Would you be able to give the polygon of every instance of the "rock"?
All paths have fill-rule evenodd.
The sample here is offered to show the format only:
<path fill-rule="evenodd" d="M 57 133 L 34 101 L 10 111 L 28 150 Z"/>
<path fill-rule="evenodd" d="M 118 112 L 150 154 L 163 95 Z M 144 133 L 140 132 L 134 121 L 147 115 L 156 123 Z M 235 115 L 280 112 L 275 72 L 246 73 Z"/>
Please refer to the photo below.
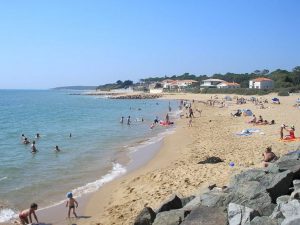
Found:
<path fill-rule="evenodd" d="M 181 225 L 227 225 L 227 220 L 225 212 L 222 209 L 213 207 L 199 206 L 188 215 L 185 219 Z"/>
<path fill-rule="evenodd" d="M 224 160 L 222 160 L 222 159 L 218 157 L 212 156 L 213 157 L 208 157 L 204 160 L 197 163 L 200 164 L 214 164 L 222 162 L 224 162 Z"/>
<path fill-rule="evenodd" d="M 294 190 L 296 190 L 300 189 L 300 180 L 293 180 Z"/>
<path fill-rule="evenodd" d="M 229 202 L 227 204 L 226 202 L 227 196 L 228 198 L 228 193 L 217 191 L 213 191 L 215 190 L 208 192 L 201 195 L 199 200 L 200 200 L 201 205 L 211 207 L 226 207 Z M 194 202 L 193 200 L 193 204 L 197 203 L 198 199 L 196 198 Z"/>
<path fill-rule="evenodd" d="M 300 216 L 292 216 L 294 217 L 287 218 L 280 224 L 282 225 L 299 225 L 300 223 Z"/>
<path fill-rule="evenodd" d="M 181 198 L 182 206 L 183 207 L 193 200 L 195 197 L 196 196 L 191 196 L 187 197 Z"/>
<path fill-rule="evenodd" d="M 277 205 L 282 204 L 284 204 L 288 202 L 290 197 L 289 195 L 283 195 L 281 196 L 276 199 L 276 203 Z"/>
<path fill-rule="evenodd" d="M 155 212 L 149 207 L 145 207 L 139 214 L 136 218 L 134 224 L 135 225 L 151 225 L 153 222 L 156 216 Z"/>
<path fill-rule="evenodd" d="M 261 181 L 262 184 L 266 186 L 266 189 L 272 199 L 272 202 L 276 202 L 276 200 L 279 196 L 288 194 L 290 191 L 289 187 L 290 188 L 292 183 L 293 177 L 293 173 L 289 170 L 276 174 L 267 174 L 266 177 L 267 179 Z"/>
<path fill-rule="evenodd" d="M 176 209 L 182 208 L 182 204 L 181 200 L 177 195 L 173 195 L 172 197 L 161 205 L 157 211 L 157 213 L 158 213 L 171 210 Z"/>
<path fill-rule="evenodd" d="M 270 218 L 266 216 L 262 216 L 264 217 L 255 217 L 250 223 L 250 225 L 279 225 L 277 221 Z"/>
<path fill-rule="evenodd" d="M 282 205 L 281 210 L 282 213 L 285 218 L 289 218 L 293 216 L 300 216 L 300 201 L 296 200 L 293 200 L 287 203 Z"/>
<path fill-rule="evenodd" d="M 239 225 L 249 223 L 255 216 L 259 216 L 259 213 L 256 211 L 250 208 L 240 205 L 234 203 L 230 203 L 228 206 L 228 215 L 229 225 Z"/>
<path fill-rule="evenodd" d="M 255 210 L 262 216 L 270 216 L 272 213 L 276 205 L 272 203 L 271 199 L 268 193 L 264 192 L 257 193 L 256 195 L 253 195 L 253 198 L 250 198 L 246 196 L 240 195 L 242 194 L 237 194 L 233 192 L 233 193 L 230 194 L 226 201 L 231 200 L 232 203 L 237 203 L 235 204 L 243 205 L 247 207 Z"/>
<path fill-rule="evenodd" d="M 248 170 L 241 173 L 232 177 L 230 183 L 230 187 L 236 187 L 243 183 L 247 181 L 258 181 L 262 179 L 266 174 L 265 171 L 264 171 L 260 169 L 251 169 L 253 170 Z"/>
<path fill-rule="evenodd" d="M 278 168 L 278 169 L 280 172 L 288 170 L 292 172 L 293 176 L 293 179 L 299 179 L 300 177 L 300 160 L 298 159 L 292 159 L 290 160 L 284 160 L 276 163 L 276 165 Z"/>
<path fill-rule="evenodd" d="M 176 210 L 172 210 L 163 212 L 157 214 L 156 218 L 154 221 L 153 225 L 177 225 L 181 223 L 184 220 L 185 216 L 185 211 L 180 209 Z"/>
<path fill-rule="evenodd" d="M 191 211 L 195 209 L 196 208 L 201 205 L 201 200 L 200 196 L 196 196 L 195 198 L 186 204 L 183 208 L 183 209 L 187 211 Z"/>
<path fill-rule="evenodd" d="M 267 191 L 271 198 L 273 203 L 275 203 L 277 198 L 282 195 L 288 194 L 290 192 L 289 188 L 290 188 L 293 177 L 292 172 L 288 170 L 283 172 L 277 173 L 269 173 L 265 171 L 257 169 L 252 169 L 254 170 L 249 170 L 237 175 L 231 180 L 230 187 L 241 194 L 247 196 L 251 198 L 255 197 L 255 193 Z"/>

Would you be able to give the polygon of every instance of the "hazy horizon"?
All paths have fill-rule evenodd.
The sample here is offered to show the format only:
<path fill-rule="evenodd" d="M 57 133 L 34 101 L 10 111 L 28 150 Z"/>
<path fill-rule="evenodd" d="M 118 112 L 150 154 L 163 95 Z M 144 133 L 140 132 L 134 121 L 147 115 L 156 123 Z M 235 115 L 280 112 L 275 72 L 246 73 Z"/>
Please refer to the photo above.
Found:
<path fill-rule="evenodd" d="M 186 1 L 152 1 L 148 2 L 133 0 L 124 2 L 118 1 L 73 1 L 69 0 L 61 1 L 44 1 L 31 0 L 27 1 L 12 1 L 0 2 L 0 26 L 2 34 L 0 38 L 0 74 L 1 78 L 0 89 L 47 89 L 64 86 L 95 86 L 120 80 L 131 80 L 136 81 L 146 77 L 180 75 L 186 72 L 197 75 L 206 75 L 210 76 L 216 73 L 250 73 L 258 69 L 267 69 L 271 71 L 278 69 L 290 70 L 299 65 L 300 39 L 300 32 L 297 28 L 300 23 L 298 12 L 300 2 L 296 0 L 278 1 L 252 0 L 254 1 L 238 0 L 229 1 L 223 0 L 199 1 L 194 0 Z"/>

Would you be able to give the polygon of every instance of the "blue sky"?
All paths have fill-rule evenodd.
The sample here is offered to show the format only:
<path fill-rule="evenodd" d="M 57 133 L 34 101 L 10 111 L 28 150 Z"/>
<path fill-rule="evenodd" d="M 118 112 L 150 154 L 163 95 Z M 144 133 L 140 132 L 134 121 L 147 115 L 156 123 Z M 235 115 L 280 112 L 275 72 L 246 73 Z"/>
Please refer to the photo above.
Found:
<path fill-rule="evenodd" d="M 203 74 L 211 75 L 215 73 L 237 72 L 251 72 L 257 69 L 265 69 L 274 70 L 279 68 L 290 70 L 299 64 L 300 54 L 300 18 L 299 13 L 300 1 L 294 0 L 185 0 L 148 0 L 112 0 L 108 1 L 94 0 L 56 0 L 35 0 L 2 0 L 0 4 L 0 88 L 10 88 L 35 89 L 71 85 L 96 85 L 128 79 L 136 81 L 141 78 L 152 76 L 158 76 L 180 74 L 187 72 L 198 75 Z"/>

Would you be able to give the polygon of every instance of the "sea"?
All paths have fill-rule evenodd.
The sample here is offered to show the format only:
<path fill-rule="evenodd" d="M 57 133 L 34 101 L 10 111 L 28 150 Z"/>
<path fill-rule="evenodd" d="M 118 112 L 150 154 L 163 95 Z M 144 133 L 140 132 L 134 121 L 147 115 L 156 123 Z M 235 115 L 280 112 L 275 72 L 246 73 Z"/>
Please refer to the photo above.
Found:
<path fill-rule="evenodd" d="M 110 99 L 105 97 L 81 95 L 73 91 L 41 90 L 0 90 L 0 222 L 5 222 L 15 217 L 20 210 L 28 208 L 32 202 L 38 203 L 39 208 L 48 207 L 57 204 L 66 198 L 66 193 L 72 191 L 75 196 L 79 196 L 96 191 L 106 183 L 126 173 L 130 164 L 134 164 L 132 155 L 144 146 L 150 145 L 159 141 L 166 135 L 172 132 L 174 126 L 155 126 L 152 130 L 150 127 L 156 117 L 163 121 L 171 106 L 171 118 L 175 119 L 178 114 L 178 102 L 158 99 L 136 100 L 124 100 Z M 32 140 L 36 142 L 37 154 L 31 154 L 31 146 Z M 22 133 L 26 136 L 31 143 L 27 145 L 22 143 Z M 55 145 L 59 146 L 60 152 L 54 152 Z M 131 124 L 127 125 L 128 115 L 131 119 Z M 120 123 L 120 118 L 124 116 L 124 124 Z M 38 132 L 40 137 L 35 137 Z"/>

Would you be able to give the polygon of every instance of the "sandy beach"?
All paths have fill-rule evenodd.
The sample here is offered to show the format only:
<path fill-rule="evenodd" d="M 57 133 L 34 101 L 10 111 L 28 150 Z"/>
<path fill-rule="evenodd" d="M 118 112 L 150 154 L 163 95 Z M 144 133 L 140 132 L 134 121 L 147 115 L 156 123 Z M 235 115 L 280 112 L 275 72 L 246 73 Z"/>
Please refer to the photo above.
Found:
<path fill-rule="evenodd" d="M 209 106 L 197 101 L 207 101 L 212 95 L 182 94 L 164 95 L 165 99 L 184 99 L 195 100 L 193 106 L 195 118 L 192 123 L 192 127 L 188 127 L 188 119 L 184 117 L 176 122 L 176 132 L 164 138 L 162 148 L 150 161 L 140 168 L 106 185 L 91 196 L 86 205 L 84 215 L 90 218 L 77 220 L 77 224 L 100 224 L 104 225 L 117 224 L 132 224 L 139 211 L 146 205 L 155 209 L 173 193 L 183 197 L 198 193 L 209 185 L 214 184 L 221 186 L 228 184 L 230 176 L 242 170 L 255 167 L 261 167 L 262 154 L 267 146 L 272 146 L 274 152 L 279 156 L 297 148 L 300 142 L 279 142 L 279 130 L 281 124 L 294 125 L 296 129 L 296 136 L 300 136 L 297 128 L 300 128 L 299 109 L 292 107 L 299 96 L 280 97 L 281 104 L 271 104 L 271 98 L 276 95 L 261 96 L 269 101 L 265 106 L 265 110 L 251 103 L 238 105 L 233 101 L 226 101 L 225 106 L 220 109 L 219 105 Z M 246 122 L 251 118 L 243 116 L 236 118 L 229 115 L 237 109 L 251 109 L 257 116 L 261 115 L 269 121 L 275 120 L 276 125 L 260 125 L 254 126 Z M 197 163 L 211 156 L 220 157 L 225 162 L 216 164 L 199 164 Z M 257 128 L 261 131 L 247 137 L 238 136 L 235 134 L 247 128 Z M 222 99 L 225 95 L 218 95 L 218 100 Z M 202 110 L 201 117 L 196 109 Z M 234 163 L 233 167 L 229 166 L 230 162 Z"/>

